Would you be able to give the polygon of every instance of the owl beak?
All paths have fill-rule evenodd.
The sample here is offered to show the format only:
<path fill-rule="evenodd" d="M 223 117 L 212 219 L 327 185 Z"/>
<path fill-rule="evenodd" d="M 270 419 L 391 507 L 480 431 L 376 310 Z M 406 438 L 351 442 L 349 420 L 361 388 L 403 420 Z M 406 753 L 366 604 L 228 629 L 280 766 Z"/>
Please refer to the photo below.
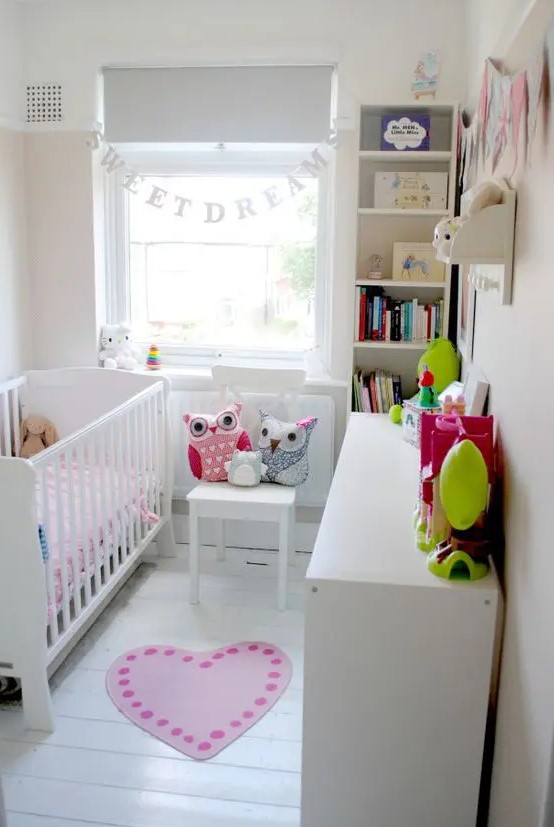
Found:
<path fill-rule="evenodd" d="M 209 426 L 209 430 L 213 433 L 215 433 L 217 428 L 217 426 Z"/>
<path fill-rule="evenodd" d="M 270 442 L 272 454 L 274 452 L 280 443 L 280 440 L 271 439 Z"/>

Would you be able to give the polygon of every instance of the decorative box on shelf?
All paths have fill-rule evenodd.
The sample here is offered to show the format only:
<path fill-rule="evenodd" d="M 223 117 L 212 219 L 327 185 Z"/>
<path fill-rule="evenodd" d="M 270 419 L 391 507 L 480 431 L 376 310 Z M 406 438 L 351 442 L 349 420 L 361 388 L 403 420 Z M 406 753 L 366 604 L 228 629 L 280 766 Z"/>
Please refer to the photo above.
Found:
<path fill-rule="evenodd" d="M 408 399 L 403 401 L 402 418 L 403 439 L 418 448 L 420 447 L 421 429 L 421 417 L 427 414 L 441 414 L 441 407 L 423 408 L 418 404 L 418 394 Z"/>
<path fill-rule="evenodd" d="M 400 113 L 386 115 L 382 116 L 381 123 L 382 130 L 381 135 L 381 150 L 398 151 L 428 151 L 430 146 L 429 140 L 430 136 L 430 117 L 428 113 L 419 112 L 408 115 Z"/>
<path fill-rule="evenodd" d="M 375 172 L 374 208 L 401 209 L 429 209 L 436 210 L 447 209 L 448 174 L 440 172 L 394 171 Z"/>

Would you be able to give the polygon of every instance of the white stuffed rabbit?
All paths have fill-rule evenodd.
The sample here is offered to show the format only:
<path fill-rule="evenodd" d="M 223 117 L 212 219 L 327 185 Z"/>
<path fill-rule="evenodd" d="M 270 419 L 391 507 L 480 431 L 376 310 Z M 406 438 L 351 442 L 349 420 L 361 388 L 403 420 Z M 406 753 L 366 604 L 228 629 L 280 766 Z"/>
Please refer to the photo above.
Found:
<path fill-rule="evenodd" d="M 134 354 L 134 350 L 131 338 L 131 329 L 129 325 L 124 323 L 116 325 L 104 325 L 101 330 L 99 358 L 105 368 L 119 368 L 127 370 L 133 370 L 137 368 L 138 364 L 137 360 Z"/>

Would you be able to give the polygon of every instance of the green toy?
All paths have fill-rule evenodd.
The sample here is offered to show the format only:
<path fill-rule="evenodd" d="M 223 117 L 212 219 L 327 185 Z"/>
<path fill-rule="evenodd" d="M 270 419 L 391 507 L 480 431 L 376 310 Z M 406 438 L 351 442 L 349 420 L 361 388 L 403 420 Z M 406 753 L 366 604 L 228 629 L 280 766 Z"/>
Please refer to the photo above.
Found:
<path fill-rule="evenodd" d="M 459 372 L 459 362 L 457 354 L 453 345 L 448 339 L 443 338 L 439 338 L 432 341 L 427 349 L 418 362 L 418 376 L 423 371 L 425 364 L 434 376 L 434 386 L 437 394 L 440 394 L 450 384 L 458 378 Z"/>
<path fill-rule="evenodd" d="M 420 389 L 418 397 L 418 403 L 420 407 L 425 409 L 436 408 L 438 404 L 438 399 L 434 385 L 434 376 L 425 363 L 421 372 L 420 372 L 418 384 Z"/>
<path fill-rule="evenodd" d="M 389 413 L 389 418 L 393 424 L 401 424 L 402 420 L 402 405 L 398 404 L 390 406 Z"/>
<path fill-rule="evenodd" d="M 428 556 L 427 561 L 427 566 L 429 571 L 436 576 L 446 579 L 463 579 L 473 581 L 480 579 L 487 575 L 489 568 L 486 562 L 474 558 L 466 552 L 461 550 L 451 551 L 446 553 L 439 547 Z"/>
<path fill-rule="evenodd" d="M 440 473 L 440 497 L 443 508 L 449 523 L 454 529 L 464 531 L 474 525 L 487 506 L 488 490 L 488 472 L 486 463 L 481 452 L 470 439 L 464 439 L 451 447 L 443 462 Z"/>

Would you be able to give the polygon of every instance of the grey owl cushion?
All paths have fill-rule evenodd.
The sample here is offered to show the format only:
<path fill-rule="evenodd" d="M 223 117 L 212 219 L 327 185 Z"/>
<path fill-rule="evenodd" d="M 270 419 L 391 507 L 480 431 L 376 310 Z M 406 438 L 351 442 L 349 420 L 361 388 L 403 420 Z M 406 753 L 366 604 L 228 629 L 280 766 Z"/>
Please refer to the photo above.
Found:
<path fill-rule="evenodd" d="M 264 411 L 260 411 L 261 421 L 261 431 L 259 445 L 263 462 L 267 469 L 262 478 L 263 481 L 277 483 L 290 486 L 297 486 L 305 482 L 309 474 L 308 455 L 308 446 L 312 432 L 317 422 L 317 418 L 311 417 L 295 422 L 283 422 Z"/>

